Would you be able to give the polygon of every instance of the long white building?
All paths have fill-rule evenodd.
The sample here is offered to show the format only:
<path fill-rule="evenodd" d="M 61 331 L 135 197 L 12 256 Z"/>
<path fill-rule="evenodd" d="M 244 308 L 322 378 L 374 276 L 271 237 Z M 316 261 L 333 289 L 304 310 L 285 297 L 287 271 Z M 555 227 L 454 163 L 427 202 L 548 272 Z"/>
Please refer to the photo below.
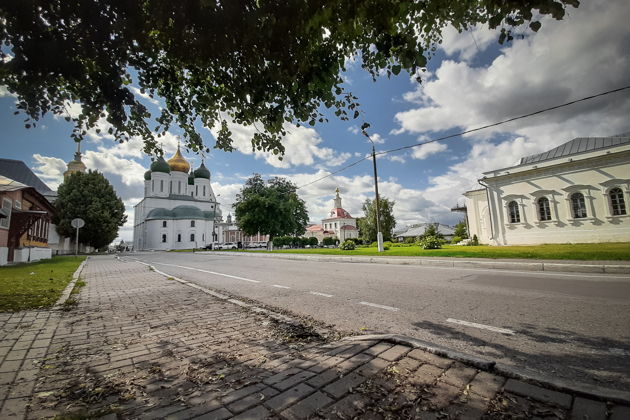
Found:
<path fill-rule="evenodd" d="M 190 163 L 181 155 L 179 148 L 173 157 L 166 162 L 161 156 L 155 160 L 144 176 L 144 198 L 134 207 L 134 236 L 133 245 L 135 250 L 163 250 L 201 248 L 216 241 L 217 235 L 215 223 L 221 220 L 221 212 L 210 183 L 210 172 L 203 163 L 198 169 L 190 172 Z"/>
<path fill-rule="evenodd" d="M 465 192 L 466 208 L 470 235 L 477 235 L 480 242 L 497 245 L 539 244 L 548 243 L 589 243 L 630 241 L 630 132 L 618 136 L 574 139 L 546 152 L 522 158 L 519 165 L 486 172 L 480 182 L 485 188 Z"/>

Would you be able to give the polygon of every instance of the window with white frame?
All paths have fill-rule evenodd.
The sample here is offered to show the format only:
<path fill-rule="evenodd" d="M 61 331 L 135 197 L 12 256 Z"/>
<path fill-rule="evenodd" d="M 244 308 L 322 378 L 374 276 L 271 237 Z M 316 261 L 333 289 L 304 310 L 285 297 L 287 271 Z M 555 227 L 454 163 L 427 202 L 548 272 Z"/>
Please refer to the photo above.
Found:
<path fill-rule="evenodd" d="M 551 220 L 551 213 L 550 209 L 549 200 L 545 197 L 541 197 L 538 201 L 537 203 L 539 219 L 541 221 L 547 221 Z"/>
<path fill-rule="evenodd" d="M 10 224 L 10 219 L 12 206 L 13 204 L 11 199 L 7 198 L 3 198 L 2 204 L 2 208 L 3 212 L 6 217 L 4 217 L 0 218 L 0 227 L 8 229 Z"/>
<path fill-rule="evenodd" d="M 625 215 L 627 214 L 623 192 L 620 188 L 614 188 L 609 191 L 609 195 L 612 213 L 612 215 L 616 216 L 621 215 Z"/>
<path fill-rule="evenodd" d="M 518 203 L 515 201 L 511 201 L 508 205 L 508 212 L 509 222 L 512 223 L 520 223 L 520 215 Z"/>
<path fill-rule="evenodd" d="M 587 218 L 587 211 L 586 206 L 585 199 L 583 194 L 578 192 L 571 195 L 570 197 L 572 214 L 573 218 L 577 219 L 582 218 Z"/>

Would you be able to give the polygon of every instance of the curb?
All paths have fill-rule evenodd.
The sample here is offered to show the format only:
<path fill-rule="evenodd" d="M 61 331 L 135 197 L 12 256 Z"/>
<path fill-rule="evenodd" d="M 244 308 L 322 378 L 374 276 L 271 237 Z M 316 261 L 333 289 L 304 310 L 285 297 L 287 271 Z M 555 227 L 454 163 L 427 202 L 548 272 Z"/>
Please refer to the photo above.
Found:
<path fill-rule="evenodd" d="M 379 340 L 405 345 L 423 350 L 433 354 L 468 364 L 483 370 L 499 374 L 506 377 L 527 382 L 550 389 L 592 399 L 603 401 L 609 401 L 624 405 L 630 405 L 630 393 L 613 389 L 559 379 L 526 371 L 524 369 L 495 362 L 453 350 L 421 340 L 406 336 L 390 334 L 368 335 L 347 337 L 342 339 L 348 341 Z"/>
<path fill-rule="evenodd" d="M 247 255 L 255 257 L 324 262 L 357 263 L 371 263 L 401 265 L 433 266 L 472 269 L 489 269 L 531 271 L 563 272 L 580 273 L 621 274 L 630 274 L 630 264 L 591 264 L 544 262 L 539 260 L 531 262 L 505 261 L 494 259 L 486 261 L 460 259 L 452 257 L 451 259 L 430 259 L 426 257 L 403 258 L 356 256 L 331 256 L 309 255 L 238 252 L 226 252 L 202 251 L 195 254 L 207 254 L 229 256 L 240 256 Z"/>
<path fill-rule="evenodd" d="M 88 255 L 78 267 L 73 274 L 72 279 L 63 291 L 61 295 L 52 308 L 54 310 L 59 310 L 63 308 L 63 306 L 70 296 L 70 294 L 80 276 L 80 274 L 90 257 Z"/>

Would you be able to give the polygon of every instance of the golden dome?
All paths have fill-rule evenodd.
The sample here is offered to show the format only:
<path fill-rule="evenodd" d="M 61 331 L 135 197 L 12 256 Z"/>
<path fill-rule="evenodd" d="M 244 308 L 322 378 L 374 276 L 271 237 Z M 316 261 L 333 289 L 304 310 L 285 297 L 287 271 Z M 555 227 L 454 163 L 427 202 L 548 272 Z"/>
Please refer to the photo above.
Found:
<path fill-rule="evenodd" d="M 167 161 L 168 164 L 171 170 L 174 171 L 184 172 L 186 173 L 190 171 L 190 165 L 185 158 L 181 155 L 179 146 L 174 156 Z"/>

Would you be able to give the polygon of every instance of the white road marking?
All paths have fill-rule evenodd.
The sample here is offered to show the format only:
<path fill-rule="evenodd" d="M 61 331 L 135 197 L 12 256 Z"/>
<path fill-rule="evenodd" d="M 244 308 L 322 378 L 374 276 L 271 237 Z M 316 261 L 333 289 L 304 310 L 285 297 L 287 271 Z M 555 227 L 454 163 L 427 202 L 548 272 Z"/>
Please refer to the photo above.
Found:
<path fill-rule="evenodd" d="M 260 283 L 260 281 L 232 275 L 200 269 L 198 268 L 184 266 L 157 262 L 152 262 L 153 264 L 157 264 L 185 269 L 206 273 L 231 278 L 248 282 L 255 283 Z"/>
<path fill-rule="evenodd" d="M 331 298 L 329 297 L 333 297 L 333 295 L 322 293 L 320 292 L 310 291 L 310 294 L 326 297 Z"/>
<path fill-rule="evenodd" d="M 394 311 L 399 311 L 399 308 L 383 305 L 373 303 L 362 301 L 361 300 L 360 304 L 374 307 L 387 310 Z"/>
<path fill-rule="evenodd" d="M 511 330 L 482 324 L 466 321 L 449 318 L 445 321 L 461 325 L 487 330 L 504 334 L 513 335 L 516 333 Z"/>
<path fill-rule="evenodd" d="M 271 286 L 278 288 L 286 289 L 290 289 L 290 287 L 281 285 L 274 284 Z"/>

